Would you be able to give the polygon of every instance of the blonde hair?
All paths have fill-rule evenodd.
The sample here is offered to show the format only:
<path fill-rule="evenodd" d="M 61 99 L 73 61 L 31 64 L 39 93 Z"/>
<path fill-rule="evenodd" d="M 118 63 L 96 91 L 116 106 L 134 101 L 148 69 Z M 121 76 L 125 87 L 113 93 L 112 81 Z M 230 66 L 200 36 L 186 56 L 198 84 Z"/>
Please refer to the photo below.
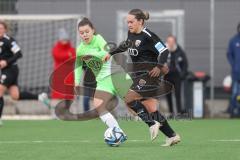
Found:
<path fill-rule="evenodd" d="M 2 20 L 0 20 L 0 25 L 1 25 L 7 30 L 8 30 L 8 26 L 6 22 Z"/>

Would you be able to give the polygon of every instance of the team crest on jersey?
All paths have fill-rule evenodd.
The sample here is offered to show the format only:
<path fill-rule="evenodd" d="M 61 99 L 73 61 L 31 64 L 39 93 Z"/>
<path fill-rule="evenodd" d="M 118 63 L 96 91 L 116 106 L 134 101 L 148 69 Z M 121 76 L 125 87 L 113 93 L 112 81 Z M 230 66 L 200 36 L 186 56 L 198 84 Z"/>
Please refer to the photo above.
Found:
<path fill-rule="evenodd" d="M 141 42 L 141 40 L 137 40 L 136 39 L 135 44 L 136 47 L 140 46 Z"/>

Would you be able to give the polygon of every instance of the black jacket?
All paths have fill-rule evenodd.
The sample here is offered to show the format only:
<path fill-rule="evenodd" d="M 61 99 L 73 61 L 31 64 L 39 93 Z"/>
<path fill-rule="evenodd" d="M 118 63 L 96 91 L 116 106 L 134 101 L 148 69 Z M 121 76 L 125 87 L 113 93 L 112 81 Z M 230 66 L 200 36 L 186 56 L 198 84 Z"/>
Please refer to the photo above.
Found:
<path fill-rule="evenodd" d="M 188 60 L 187 60 L 185 52 L 183 51 L 179 45 L 178 45 L 175 51 L 171 52 L 170 50 L 170 54 L 168 56 L 168 63 L 169 67 L 170 71 L 169 69 L 169 74 L 177 74 L 175 73 L 179 74 L 179 75 L 181 79 L 185 79 L 186 76 L 188 72 Z"/>

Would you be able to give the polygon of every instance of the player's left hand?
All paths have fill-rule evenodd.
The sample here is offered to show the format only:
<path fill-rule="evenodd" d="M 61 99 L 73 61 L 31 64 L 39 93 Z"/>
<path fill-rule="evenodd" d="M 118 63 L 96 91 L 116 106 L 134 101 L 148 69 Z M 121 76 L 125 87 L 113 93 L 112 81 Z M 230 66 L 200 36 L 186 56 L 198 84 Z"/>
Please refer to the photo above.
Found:
<path fill-rule="evenodd" d="M 160 75 L 161 71 L 158 67 L 154 67 L 149 73 L 150 76 L 153 77 L 158 77 Z"/>
<path fill-rule="evenodd" d="M 168 68 L 167 64 L 165 64 L 160 68 L 162 69 L 160 69 L 162 74 L 165 75 L 169 72 L 169 66 Z"/>
<path fill-rule="evenodd" d="M 7 61 L 5 60 L 0 60 L 0 68 L 2 69 L 6 67 L 7 65 Z"/>

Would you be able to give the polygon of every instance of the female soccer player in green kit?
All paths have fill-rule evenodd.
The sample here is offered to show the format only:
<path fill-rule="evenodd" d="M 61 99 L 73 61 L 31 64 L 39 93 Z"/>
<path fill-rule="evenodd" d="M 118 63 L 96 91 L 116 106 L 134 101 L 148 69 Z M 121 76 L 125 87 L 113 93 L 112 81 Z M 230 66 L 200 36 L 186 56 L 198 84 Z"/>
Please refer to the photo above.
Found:
<path fill-rule="evenodd" d="M 104 63 L 101 59 L 108 53 L 104 49 L 107 43 L 106 42 L 101 35 L 95 33 L 95 30 L 90 20 L 86 18 L 84 18 L 79 22 L 78 27 L 79 34 L 82 41 L 77 48 L 77 55 L 75 65 L 75 72 L 74 70 L 75 78 L 75 87 L 78 87 L 80 83 L 83 71 L 82 66 L 83 62 L 85 62 L 87 66 L 91 69 L 96 77 L 97 85 L 93 100 L 93 104 L 96 109 L 101 120 L 110 128 L 116 127 L 120 128 L 118 123 L 111 113 L 108 111 L 107 107 L 116 96 L 115 95 L 120 94 L 116 92 L 118 92 L 112 84 L 110 62 Z M 124 134 L 124 138 L 120 141 L 123 142 L 128 138 Z M 125 93 L 121 94 L 125 96 Z"/>

